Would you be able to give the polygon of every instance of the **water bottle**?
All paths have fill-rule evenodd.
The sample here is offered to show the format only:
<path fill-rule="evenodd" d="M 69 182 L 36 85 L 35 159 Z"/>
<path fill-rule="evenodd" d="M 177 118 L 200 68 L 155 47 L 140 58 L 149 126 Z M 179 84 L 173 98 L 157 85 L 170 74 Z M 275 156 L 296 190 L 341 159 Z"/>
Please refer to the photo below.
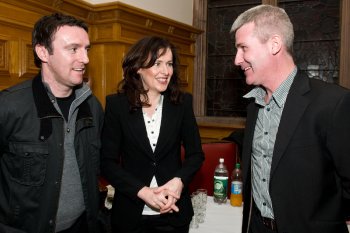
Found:
<path fill-rule="evenodd" d="M 214 187 L 213 198 L 215 203 L 219 203 L 220 204 L 222 203 L 226 203 L 227 197 L 228 176 L 228 171 L 224 163 L 224 159 L 222 158 L 219 159 L 219 164 L 216 166 L 214 174 Z"/>
<path fill-rule="evenodd" d="M 235 168 L 232 172 L 231 181 L 231 187 L 230 204 L 233 206 L 241 206 L 242 204 L 242 174 L 241 170 L 240 165 L 239 163 L 236 163 Z"/>

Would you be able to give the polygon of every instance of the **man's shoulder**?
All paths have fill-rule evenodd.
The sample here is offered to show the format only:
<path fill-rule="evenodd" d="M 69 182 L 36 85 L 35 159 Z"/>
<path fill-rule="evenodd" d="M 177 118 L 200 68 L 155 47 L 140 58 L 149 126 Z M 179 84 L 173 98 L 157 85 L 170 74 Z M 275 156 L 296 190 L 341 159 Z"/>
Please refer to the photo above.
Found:
<path fill-rule="evenodd" d="M 101 104 L 98 98 L 93 94 L 91 94 L 87 99 L 87 101 L 90 107 L 94 109 L 97 109 L 97 111 L 103 112 L 103 109 Z"/>
<path fill-rule="evenodd" d="M 7 98 L 11 99 L 12 98 L 25 97 L 24 95 L 27 93 L 32 93 L 32 80 L 27 80 L 20 83 L 14 85 L 5 89 L 0 92 L 0 98 Z"/>
<path fill-rule="evenodd" d="M 302 90 L 306 91 L 307 93 L 311 93 L 312 97 L 313 96 L 326 95 L 330 95 L 329 97 L 342 95 L 350 92 L 350 90 L 335 83 L 332 83 L 324 81 L 320 79 L 314 78 L 309 78 L 306 73 L 307 72 L 298 72 L 295 78 L 296 86 L 299 91 Z M 312 95 L 313 92 L 314 95 Z"/>
<path fill-rule="evenodd" d="M 311 90 L 318 91 L 325 93 L 332 93 L 337 94 L 335 93 L 341 94 L 339 95 L 345 94 L 350 92 L 350 90 L 337 84 L 333 83 L 329 83 L 322 80 L 311 78 L 309 78 L 310 82 Z"/>

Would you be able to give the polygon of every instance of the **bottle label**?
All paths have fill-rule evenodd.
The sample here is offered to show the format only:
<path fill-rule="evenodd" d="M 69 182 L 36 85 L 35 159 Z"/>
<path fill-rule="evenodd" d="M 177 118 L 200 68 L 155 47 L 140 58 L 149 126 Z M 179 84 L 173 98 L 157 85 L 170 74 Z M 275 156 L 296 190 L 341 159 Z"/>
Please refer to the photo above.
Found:
<path fill-rule="evenodd" d="M 225 198 L 227 195 L 227 191 L 228 177 L 216 176 L 214 176 L 214 197 L 219 198 Z"/>
<path fill-rule="evenodd" d="M 234 194 L 241 194 L 242 192 L 242 182 L 240 181 L 232 181 L 231 184 L 231 193 Z"/>

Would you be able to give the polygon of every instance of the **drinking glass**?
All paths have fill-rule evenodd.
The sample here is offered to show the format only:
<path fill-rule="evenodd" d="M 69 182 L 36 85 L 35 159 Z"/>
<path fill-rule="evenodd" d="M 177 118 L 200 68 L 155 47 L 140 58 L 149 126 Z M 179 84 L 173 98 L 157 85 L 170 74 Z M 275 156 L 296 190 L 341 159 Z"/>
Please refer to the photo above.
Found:
<path fill-rule="evenodd" d="M 198 189 L 197 189 L 196 193 L 198 200 L 198 219 L 199 223 L 203 223 L 205 219 L 206 213 L 207 195 L 207 190 L 202 188 Z"/>

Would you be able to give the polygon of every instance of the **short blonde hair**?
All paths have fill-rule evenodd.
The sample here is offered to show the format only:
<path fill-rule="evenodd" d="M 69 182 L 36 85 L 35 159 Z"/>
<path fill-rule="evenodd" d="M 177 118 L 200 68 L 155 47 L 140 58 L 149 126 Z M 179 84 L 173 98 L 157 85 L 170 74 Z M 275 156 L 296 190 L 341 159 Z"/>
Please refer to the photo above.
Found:
<path fill-rule="evenodd" d="M 286 47 L 288 52 L 291 54 L 293 53 L 293 49 L 294 33 L 293 26 L 288 15 L 287 14 L 284 9 L 277 7 L 269 5 L 258 5 L 258 6 L 251 8 L 239 15 L 233 24 L 231 28 L 230 33 L 234 33 L 241 27 L 245 24 L 252 22 L 254 22 L 255 26 L 255 33 L 258 37 L 263 43 L 267 41 L 273 34 L 277 34 L 281 36 Z"/>

